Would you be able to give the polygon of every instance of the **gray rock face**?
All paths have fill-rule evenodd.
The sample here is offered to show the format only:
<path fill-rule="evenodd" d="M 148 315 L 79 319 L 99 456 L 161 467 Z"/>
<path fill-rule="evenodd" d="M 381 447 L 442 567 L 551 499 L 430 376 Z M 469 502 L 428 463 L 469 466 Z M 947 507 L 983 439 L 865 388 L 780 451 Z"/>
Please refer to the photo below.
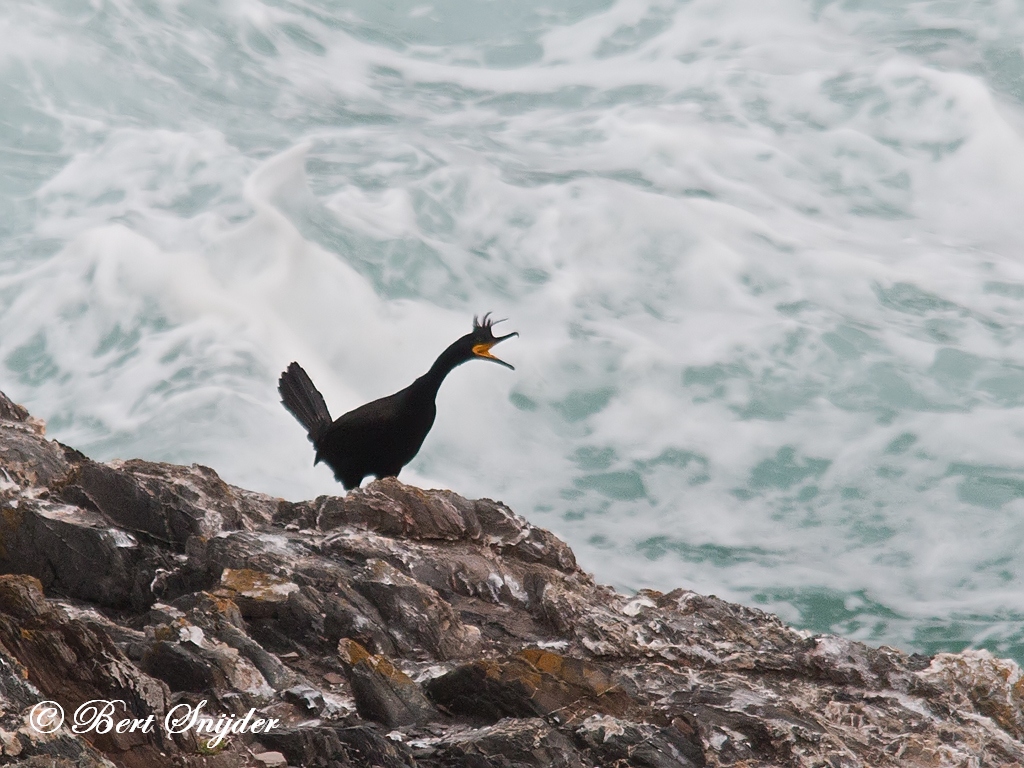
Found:
<path fill-rule="evenodd" d="M 789 629 L 774 616 L 684 590 L 623 595 L 592 581 L 565 544 L 492 500 L 467 500 L 449 491 L 424 491 L 387 478 L 341 496 L 294 503 L 229 486 L 212 469 L 130 461 L 101 464 L 44 437 L 43 424 L 0 394 L 0 765 L 224 767 L 279 765 L 507 768 L 528 766 L 682 768 L 705 766 L 1024 766 L 1024 678 L 1016 664 L 974 651 L 925 658 Z M 95 700 L 119 700 L 117 717 L 157 723 L 151 730 L 74 733 L 70 713 Z M 194 729 L 172 734 L 162 725 L 167 714 L 198 706 L 222 724 L 262 724 L 216 742 Z M 64 727 L 45 735 L 29 722 L 33 707 L 44 699 L 59 703 L 69 715 Z"/>

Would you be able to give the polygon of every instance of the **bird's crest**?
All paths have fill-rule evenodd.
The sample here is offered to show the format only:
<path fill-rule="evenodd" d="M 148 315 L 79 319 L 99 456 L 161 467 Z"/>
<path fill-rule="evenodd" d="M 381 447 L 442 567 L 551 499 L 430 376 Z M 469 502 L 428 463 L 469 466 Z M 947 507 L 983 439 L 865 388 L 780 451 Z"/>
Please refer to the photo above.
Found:
<path fill-rule="evenodd" d="M 473 323 L 473 329 L 474 333 L 482 331 L 487 336 L 493 337 L 492 327 L 496 324 L 505 321 L 505 319 L 497 320 L 490 320 L 491 312 L 487 312 L 481 319 L 474 316 Z"/>

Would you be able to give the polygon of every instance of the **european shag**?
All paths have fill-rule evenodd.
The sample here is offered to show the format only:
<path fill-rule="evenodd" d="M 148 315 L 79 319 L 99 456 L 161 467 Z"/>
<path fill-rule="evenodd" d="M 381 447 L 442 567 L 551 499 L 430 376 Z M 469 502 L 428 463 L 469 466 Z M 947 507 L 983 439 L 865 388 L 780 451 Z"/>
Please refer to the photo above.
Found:
<path fill-rule="evenodd" d="M 305 372 L 296 362 L 292 362 L 280 377 L 278 389 L 284 406 L 303 426 L 317 451 L 314 464 L 324 461 L 347 490 L 358 487 L 366 476 L 386 477 L 395 476 L 414 458 L 433 424 L 436 415 L 435 398 L 443 379 L 456 367 L 472 359 L 490 360 L 514 370 L 513 366 L 495 357 L 490 350 L 496 344 L 519 333 L 495 337 L 492 330 L 493 323 L 488 312 L 480 321 L 474 316 L 472 332 L 460 338 L 441 353 L 428 372 L 397 393 L 365 404 L 332 421 L 324 399 Z"/>

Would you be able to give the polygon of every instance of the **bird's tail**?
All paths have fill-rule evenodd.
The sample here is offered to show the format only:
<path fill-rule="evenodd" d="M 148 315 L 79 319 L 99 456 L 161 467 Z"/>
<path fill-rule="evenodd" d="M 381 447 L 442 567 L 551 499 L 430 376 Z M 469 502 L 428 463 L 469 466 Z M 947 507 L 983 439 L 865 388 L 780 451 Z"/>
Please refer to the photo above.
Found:
<path fill-rule="evenodd" d="M 315 444 L 325 429 L 331 425 L 332 420 L 323 396 L 315 387 L 307 374 L 296 362 L 292 362 L 280 377 L 278 389 L 284 406 L 306 429 L 310 440 Z"/>

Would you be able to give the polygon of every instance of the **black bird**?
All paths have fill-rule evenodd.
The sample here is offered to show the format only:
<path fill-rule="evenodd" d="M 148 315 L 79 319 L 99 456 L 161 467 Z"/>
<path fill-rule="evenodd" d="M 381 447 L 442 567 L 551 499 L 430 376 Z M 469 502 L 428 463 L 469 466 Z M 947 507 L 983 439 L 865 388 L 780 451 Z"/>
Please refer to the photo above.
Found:
<path fill-rule="evenodd" d="M 366 476 L 386 477 L 398 475 L 402 468 L 414 458 L 433 424 L 436 413 L 435 398 L 443 379 L 457 366 L 476 358 L 493 361 L 514 370 L 513 366 L 495 357 L 490 351 L 494 345 L 519 333 L 495 337 L 492 330 L 493 323 L 488 312 L 480 321 L 474 316 L 472 332 L 460 338 L 441 353 L 428 372 L 397 393 L 360 406 L 333 421 L 322 395 L 315 387 L 306 372 L 294 361 L 280 377 L 278 389 L 284 406 L 305 428 L 316 450 L 315 464 L 324 460 L 347 491 L 358 486 Z"/>

